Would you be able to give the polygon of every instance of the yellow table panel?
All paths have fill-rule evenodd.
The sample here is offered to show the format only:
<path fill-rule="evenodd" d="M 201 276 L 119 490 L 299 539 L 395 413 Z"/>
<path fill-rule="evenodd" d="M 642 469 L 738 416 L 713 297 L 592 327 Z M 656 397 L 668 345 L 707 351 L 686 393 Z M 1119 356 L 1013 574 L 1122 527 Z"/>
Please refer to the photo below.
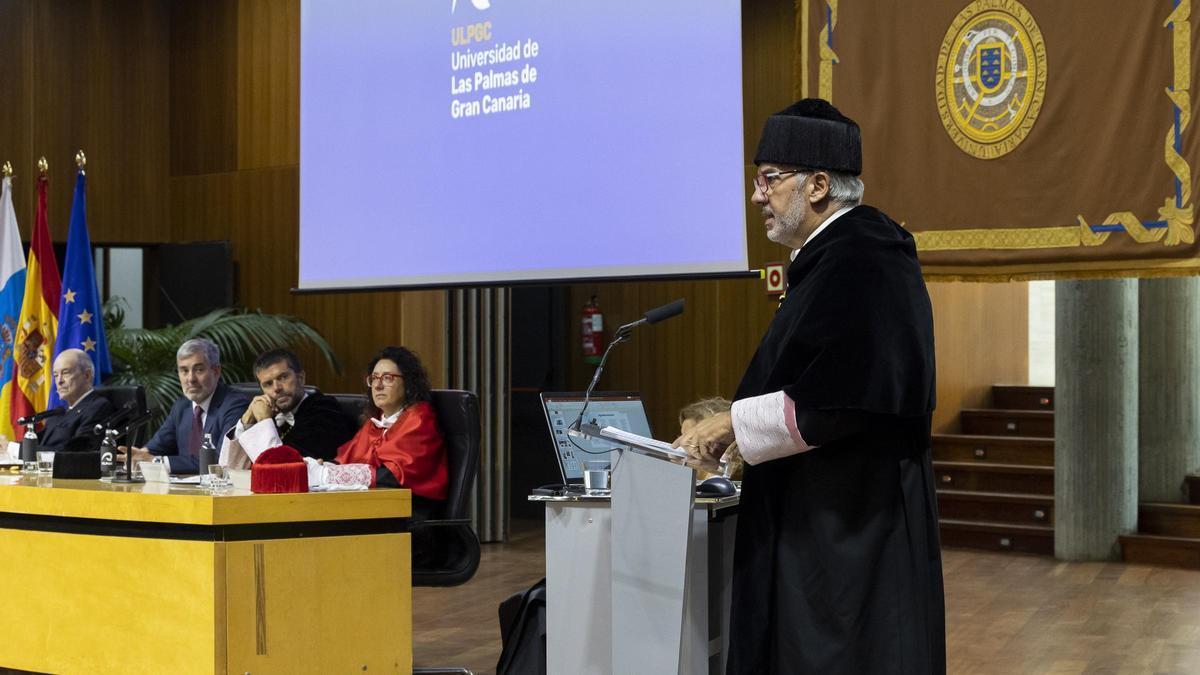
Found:
<path fill-rule="evenodd" d="M 0 667 L 60 673 L 257 673 L 411 672 L 411 595 L 410 536 L 404 531 L 412 500 L 407 490 L 257 496 L 243 491 L 217 497 L 192 488 L 158 485 L 113 486 L 97 481 L 69 481 L 0 475 L 0 545 L 7 574 L 0 621 Z"/>
<path fill-rule="evenodd" d="M 404 517 L 411 514 L 411 498 L 407 490 L 374 490 L 370 491 L 257 495 L 245 490 L 233 490 L 223 496 L 214 496 L 195 487 L 173 484 L 113 484 L 95 480 L 73 480 L 6 474 L 0 474 L 0 487 L 12 487 L 14 490 L 0 490 L 0 512 L 177 524 L 226 525 L 273 522 L 334 521 L 340 520 L 397 517 L 397 503 L 404 502 Z"/>

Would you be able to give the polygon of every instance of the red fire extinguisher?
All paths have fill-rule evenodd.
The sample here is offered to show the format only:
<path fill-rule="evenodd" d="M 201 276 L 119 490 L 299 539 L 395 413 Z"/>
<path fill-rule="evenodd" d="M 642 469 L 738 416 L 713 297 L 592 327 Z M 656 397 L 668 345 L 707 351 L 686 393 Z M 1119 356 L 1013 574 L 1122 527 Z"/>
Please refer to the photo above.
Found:
<path fill-rule="evenodd" d="M 582 348 L 585 364 L 596 365 L 600 363 L 603 341 L 603 316 L 597 303 L 597 296 L 592 296 L 583 308 L 581 328 Z"/>

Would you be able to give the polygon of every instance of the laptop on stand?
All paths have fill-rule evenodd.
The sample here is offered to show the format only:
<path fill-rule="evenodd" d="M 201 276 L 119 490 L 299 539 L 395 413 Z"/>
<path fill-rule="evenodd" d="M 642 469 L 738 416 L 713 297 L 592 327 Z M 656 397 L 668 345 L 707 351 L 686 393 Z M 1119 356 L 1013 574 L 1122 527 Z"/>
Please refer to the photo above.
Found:
<path fill-rule="evenodd" d="M 609 459 L 615 462 L 617 456 L 613 453 L 618 444 L 595 438 L 569 434 L 568 430 L 577 418 L 584 402 L 584 392 L 543 392 L 540 397 L 551 437 L 563 484 L 569 489 L 583 490 L 583 461 Z M 610 426 L 643 436 L 653 437 L 640 394 L 633 392 L 593 392 L 590 396 L 584 421 L 602 427 Z"/>

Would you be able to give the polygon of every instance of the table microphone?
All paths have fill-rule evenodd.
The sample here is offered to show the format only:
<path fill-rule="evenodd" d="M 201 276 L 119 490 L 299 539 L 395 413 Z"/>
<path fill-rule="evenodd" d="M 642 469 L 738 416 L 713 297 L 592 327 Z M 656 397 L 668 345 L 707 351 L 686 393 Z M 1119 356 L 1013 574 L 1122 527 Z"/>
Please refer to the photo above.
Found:
<path fill-rule="evenodd" d="M 576 436 L 587 436 L 581 432 L 582 422 L 590 399 L 590 395 L 598 382 L 606 362 L 613 347 L 632 338 L 632 331 L 639 326 L 646 324 L 654 324 L 676 316 L 683 312 L 685 304 L 684 298 L 680 298 L 670 303 L 649 310 L 644 313 L 642 318 L 619 327 L 614 333 L 613 339 L 607 347 L 586 391 L 583 405 L 577 418 L 567 429 L 569 435 Z"/>
<path fill-rule="evenodd" d="M 51 417 L 59 416 L 65 414 L 67 409 L 64 407 L 57 407 L 32 415 L 19 418 L 17 424 L 25 426 L 30 425 Z"/>
<path fill-rule="evenodd" d="M 111 429 L 116 428 L 127 420 L 136 410 L 136 401 L 130 399 L 121 408 L 99 423 L 94 426 L 93 432 L 98 435 L 103 435 L 106 429 Z"/>
<path fill-rule="evenodd" d="M 132 431 L 152 420 L 154 415 L 149 409 L 140 412 L 134 420 L 128 422 L 123 429 L 107 429 L 106 434 L 106 443 L 115 444 L 116 439 L 126 436 Z M 113 483 L 142 483 L 145 479 L 133 477 L 132 464 L 133 448 L 129 447 L 125 456 L 125 464 L 123 470 L 118 470 L 113 478 Z"/>
<path fill-rule="evenodd" d="M 136 418 L 127 422 L 125 426 L 120 432 L 119 436 L 124 436 L 144 425 L 150 422 L 153 418 L 154 414 L 149 410 L 141 411 Z"/>

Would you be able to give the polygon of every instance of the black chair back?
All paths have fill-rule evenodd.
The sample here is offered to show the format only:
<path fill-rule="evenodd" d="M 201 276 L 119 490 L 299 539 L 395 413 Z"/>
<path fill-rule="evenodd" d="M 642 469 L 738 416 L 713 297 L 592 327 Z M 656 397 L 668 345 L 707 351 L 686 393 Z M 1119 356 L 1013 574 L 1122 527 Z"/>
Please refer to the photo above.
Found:
<path fill-rule="evenodd" d="M 252 398 L 261 394 L 262 392 L 260 385 L 256 382 L 238 382 L 234 383 L 229 383 L 229 387 L 232 391 L 246 395 Z"/>
<path fill-rule="evenodd" d="M 356 422 L 358 422 L 362 406 L 365 401 L 365 396 L 361 395 L 347 394 L 332 394 L 342 405 L 344 411 L 351 415 Z M 256 382 L 238 382 L 227 385 L 232 391 L 244 394 L 252 398 L 262 394 L 261 386 Z M 356 409 L 351 412 L 352 404 L 349 408 L 343 398 L 356 398 L 359 402 Z M 305 385 L 305 390 L 307 394 L 311 394 L 320 393 L 320 389 L 312 385 Z"/>
<path fill-rule="evenodd" d="M 135 402 L 136 407 L 139 412 L 147 409 L 147 401 L 144 387 L 140 385 L 106 385 L 95 388 L 95 393 L 100 395 L 107 399 L 115 408 L 120 409 L 130 401 Z M 148 425 L 144 425 L 132 433 L 130 438 L 123 441 L 135 446 L 144 446 L 149 439 L 150 431 Z"/>
<path fill-rule="evenodd" d="M 445 443 L 449 470 L 448 491 L 442 517 L 446 519 L 469 519 L 467 509 L 478 470 L 480 437 L 479 403 L 478 398 L 473 392 L 462 390 L 436 389 L 431 392 L 431 400 Z"/>
<path fill-rule="evenodd" d="M 356 394 L 334 393 L 329 395 L 337 400 L 343 412 L 354 420 L 357 425 L 362 423 L 361 415 L 367 402 L 367 398 L 365 394 Z"/>

